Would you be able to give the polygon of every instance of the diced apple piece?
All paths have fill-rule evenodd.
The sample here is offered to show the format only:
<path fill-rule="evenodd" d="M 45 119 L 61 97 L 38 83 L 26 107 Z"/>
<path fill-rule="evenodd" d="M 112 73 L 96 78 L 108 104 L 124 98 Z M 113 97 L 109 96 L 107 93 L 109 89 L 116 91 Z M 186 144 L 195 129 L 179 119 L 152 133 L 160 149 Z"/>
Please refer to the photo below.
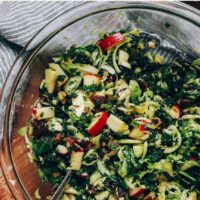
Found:
<path fill-rule="evenodd" d="M 63 194 L 63 195 L 61 199 L 62 200 L 70 200 L 67 194 Z"/>
<path fill-rule="evenodd" d="M 129 137 L 135 139 L 139 139 L 146 135 L 144 131 L 140 131 L 138 128 L 134 128 L 129 135 Z"/>
<path fill-rule="evenodd" d="M 178 119 L 180 117 L 181 113 L 181 108 L 180 110 L 179 106 L 175 105 L 173 106 L 172 106 L 169 112 L 170 116 L 174 119 Z"/>
<path fill-rule="evenodd" d="M 118 199 L 117 196 L 116 196 L 113 194 L 111 194 L 108 199 L 109 200 L 117 200 Z"/>
<path fill-rule="evenodd" d="M 39 120 L 51 118 L 55 116 L 55 111 L 53 107 L 43 107 L 39 108 L 34 108 L 32 109 L 34 117 L 36 120 Z"/>
<path fill-rule="evenodd" d="M 113 34 L 102 40 L 97 41 L 97 43 L 103 51 L 104 51 L 113 47 L 119 44 L 125 40 L 125 37 L 119 32 L 114 34 Z"/>
<path fill-rule="evenodd" d="M 149 194 L 145 196 L 144 200 L 156 200 L 156 198 L 153 198 L 151 192 Z"/>
<path fill-rule="evenodd" d="M 108 119 L 107 122 L 108 127 L 113 131 L 117 133 L 123 132 L 129 129 L 128 125 L 124 124 L 126 123 L 124 122 L 117 117 L 112 114 L 111 114 Z"/>
<path fill-rule="evenodd" d="M 64 100 L 67 95 L 66 92 L 62 91 L 59 91 L 58 93 L 58 97 L 61 101 Z"/>
<path fill-rule="evenodd" d="M 139 139 L 146 135 L 144 124 L 148 123 L 144 120 L 143 120 L 141 124 L 136 128 L 133 128 L 133 129 L 129 135 L 129 137 L 133 138 L 134 139 Z"/>
<path fill-rule="evenodd" d="M 85 106 L 84 103 L 84 97 L 83 99 L 84 93 L 82 91 L 78 91 L 77 93 L 77 97 L 72 99 L 72 103 L 74 107 L 75 113 L 76 116 L 80 117 L 84 111 Z"/>
<path fill-rule="evenodd" d="M 58 153 L 64 155 L 68 153 L 68 150 L 66 146 L 62 145 L 58 144 L 60 145 L 57 145 L 56 149 Z"/>
<path fill-rule="evenodd" d="M 130 198 L 135 198 L 140 196 L 145 190 L 146 189 L 141 188 L 137 187 L 139 188 L 131 189 L 129 190 L 129 194 Z"/>
<path fill-rule="evenodd" d="M 88 133 L 93 136 L 97 136 L 103 128 L 105 126 L 107 119 L 107 112 L 101 112 L 96 114 L 94 119 L 92 121 L 88 129 Z"/>
<path fill-rule="evenodd" d="M 99 85 L 101 81 L 101 77 L 93 74 L 85 74 L 84 77 L 84 81 L 83 82 L 84 86 L 88 86 L 93 84 L 98 85 Z"/>
<path fill-rule="evenodd" d="M 70 169 L 72 170 L 76 170 L 76 171 L 80 170 L 81 166 L 82 160 L 84 153 L 83 151 L 72 151 L 71 155 L 70 164 Z"/>
<path fill-rule="evenodd" d="M 106 200 L 108 197 L 110 193 L 107 191 L 103 191 L 101 192 L 100 192 L 95 195 L 95 199 L 98 200 Z"/>
<path fill-rule="evenodd" d="M 90 177 L 90 183 L 89 181 L 90 185 L 94 185 L 97 180 L 101 178 L 101 175 L 99 171 L 95 171 Z"/>
<path fill-rule="evenodd" d="M 58 64 L 53 63 L 49 63 L 49 68 L 57 72 L 58 75 L 63 75 L 68 76 L 66 74 Z"/>
<path fill-rule="evenodd" d="M 143 155 L 143 151 L 144 149 L 143 144 L 139 144 L 137 145 L 133 145 L 133 147 L 134 155 L 138 158 L 142 156 Z"/>
<path fill-rule="evenodd" d="M 45 79 L 48 93 L 51 94 L 54 92 L 56 82 L 58 74 L 57 73 L 57 72 L 50 69 L 46 69 L 45 72 Z"/>
<path fill-rule="evenodd" d="M 78 176 L 82 178 L 85 178 L 89 175 L 87 174 L 89 173 L 85 172 L 79 175 Z"/>
<path fill-rule="evenodd" d="M 105 97 L 105 90 L 100 90 L 102 91 L 96 91 L 94 95 L 95 96 L 101 96 Z"/>
<path fill-rule="evenodd" d="M 66 193 L 69 195 L 69 194 L 80 195 L 80 191 L 78 191 L 73 187 L 69 185 L 67 185 L 64 191 Z"/>
<path fill-rule="evenodd" d="M 69 196 L 69 200 L 76 200 L 75 196 L 72 194 L 67 195 Z"/>

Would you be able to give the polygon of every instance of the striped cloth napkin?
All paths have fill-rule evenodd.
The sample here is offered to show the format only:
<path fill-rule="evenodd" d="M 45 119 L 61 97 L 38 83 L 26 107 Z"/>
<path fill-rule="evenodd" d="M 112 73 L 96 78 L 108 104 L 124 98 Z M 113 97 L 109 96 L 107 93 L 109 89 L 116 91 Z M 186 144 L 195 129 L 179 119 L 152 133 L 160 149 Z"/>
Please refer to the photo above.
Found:
<path fill-rule="evenodd" d="M 39 30 L 56 17 L 62 13 L 82 3 L 83 2 L 77 1 L 72 1 L 74 2 L 66 1 L 7 1 L 0 2 L 0 92 L 3 84 L 8 72 L 14 61 L 16 57 L 22 49 Z"/>

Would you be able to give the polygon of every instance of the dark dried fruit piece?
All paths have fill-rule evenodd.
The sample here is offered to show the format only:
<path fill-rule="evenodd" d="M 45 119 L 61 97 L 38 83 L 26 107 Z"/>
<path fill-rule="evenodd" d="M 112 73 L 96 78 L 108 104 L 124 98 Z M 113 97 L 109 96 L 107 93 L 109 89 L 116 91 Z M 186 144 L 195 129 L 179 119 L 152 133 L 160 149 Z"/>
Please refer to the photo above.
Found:
<path fill-rule="evenodd" d="M 178 105 L 182 108 L 188 107 L 191 106 L 191 103 L 189 99 L 182 99 L 178 100 Z"/>
<path fill-rule="evenodd" d="M 138 78 L 138 82 L 140 86 L 140 88 L 144 91 L 147 89 L 148 85 L 142 78 Z"/>
<path fill-rule="evenodd" d="M 94 106 L 100 107 L 101 105 L 106 103 L 106 99 L 105 96 L 104 96 L 94 95 L 96 96 L 92 96 L 91 98 L 92 102 L 96 105 Z"/>

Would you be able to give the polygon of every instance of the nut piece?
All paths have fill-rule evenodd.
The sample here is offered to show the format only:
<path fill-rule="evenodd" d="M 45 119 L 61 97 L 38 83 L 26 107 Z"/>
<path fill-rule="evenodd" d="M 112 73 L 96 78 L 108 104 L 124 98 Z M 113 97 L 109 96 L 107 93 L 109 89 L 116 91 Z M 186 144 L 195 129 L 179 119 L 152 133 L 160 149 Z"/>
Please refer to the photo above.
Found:
<path fill-rule="evenodd" d="M 149 47 L 151 48 L 155 48 L 155 46 L 154 42 L 150 41 L 151 42 L 148 42 Z"/>

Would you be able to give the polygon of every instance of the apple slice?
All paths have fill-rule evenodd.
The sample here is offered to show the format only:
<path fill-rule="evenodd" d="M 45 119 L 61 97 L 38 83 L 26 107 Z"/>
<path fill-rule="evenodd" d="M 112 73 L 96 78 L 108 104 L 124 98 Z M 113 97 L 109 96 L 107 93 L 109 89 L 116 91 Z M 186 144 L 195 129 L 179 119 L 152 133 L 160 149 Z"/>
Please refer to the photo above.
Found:
<path fill-rule="evenodd" d="M 179 106 L 175 105 L 173 106 L 172 106 L 169 112 L 170 116 L 174 119 L 178 119 L 179 118 L 181 114 L 181 110 Z"/>
<path fill-rule="evenodd" d="M 107 122 L 109 128 L 114 132 L 118 133 L 123 132 L 129 129 L 128 125 L 123 121 L 121 120 L 117 117 L 112 114 L 111 114 L 108 119 Z"/>
<path fill-rule="evenodd" d="M 58 86 L 59 88 L 63 86 L 68 80 L 69 78 L 66 76 L 63 81 L 57 81 Z"/>
<path fill-rule="evenodd" d="M 64 100 L 67 95 L 67 93 L 63 91 L 59 91 L 58 93 L 58 97 L 61 101 Z"/>
<path fill-rule="evenodd" d="M 145 189 L 138 187 L 134 189 L 130 189 L 129 192 L 130 199 L 131 198 L 135 198 L 140 196 L 145 190 Z"/>
<path fill-rule="evenodd" d="M 144 200 L 156 200 L 156 198 L 152 198 L 152 196 L 151 191 L 149 194 L 145 196 Z"/>
<path fill-rule="evenodd" d="M 88 133 L 93 136 L 97 136 L 103 128 L 105 126 L 107 119 L 107 112 L 103 111 L 105 112 L 101 112 L 96 114 L 94 119 L 92 121 L 88 129 Z"/>
<path fill-rule="evenodd" d="M 86 86 L 93 85 L 91 84 L 99 85 L 101 81 L 101 77 L 93 74 L 85 74 L 83 80 L 84 78 L 83 83 L 83 85 Z"/>
<path fill-rule="evenodd" d="M 64 155 L 68 153 L 68 150 L 66 146 L 62 145 L 58 144 L 60 145 L 57 145 L 56 149 L 59 154 Z"/>
<path fill-rule="evenodd" d="M 85 172 L 77 176 L 83 178 L 87 178 L 88 174 L 89 173 Z"/>
<path fill-rule="evenodd" d="M 57 72 L 50 69 L 46 69 L 45 72 L 45 80 L 48 93 L 51 94 L 54 92 L 56 82 L 58 74 L 57 73 Z"/>
<path fill-rule="evenodd" d="M 144 145 L 142 144 L 136 144 L 138 145 L 133 145 L 133 147 L 134 155 L 137 157 L 135 158 L 139 158 L 142 157 L 144 149 Z"/>
<path fill-rule="evenodd" d="M 32 110 L 34 117 L 36 120 L 40 120 L 44 119 L 53 118 L 55 115 L 55 111 L 53 107 L 42 107 L 40 108 L 32 108 Z"/>
<path fill-rule="evenodd" d="M 139 139 L 146 135 L 148 133 L 145 132 L 145 128 L 144 124 L 146 124 L 148 123 L 144 120 L 142 120 L 142 122 L 137 128 L 133 128 L 133 129 L 129 135 L 129 137 L 135 139 Z"/>
<path fill-rule="evenodd" d="M 69 200 L 76 200 L 76 197 L 72 194 L 68 194 L 69 198 Z"/>
<path fill-rule="evenodd" d="M 116 33 L 108 37 L 103 40 L 99 40 L 97 43 L 103 51 L 104 51 L 113 47 L 117 45 L 125 40 L 124 36 L 119 32 L 117 33 Z"/>
<path fill-rule="evenodd" d="M 83 151 L 72 151 L 71 155 L 70 164 L 70 170 L 74 170 L 76 171 L 80 170 L 81 166 L 82 160 L 84 153 Z"/>
<path fill-rule="evenodd" d="M 100 91 L 96 91 L 94 95 L 97 96 L 101 96 L 105 97 L 105 90 L 104 89 Z"/>
<path fill-rule="evenodd" d="M 84 103 L 84 93 L 83 91 L 79 91 L 76 93 L 77 95 L 76 97 L 72 99 L 72 101 L 74 112 L 76 116 L 80 117 L 84 111 L 85 106 Z"/>

